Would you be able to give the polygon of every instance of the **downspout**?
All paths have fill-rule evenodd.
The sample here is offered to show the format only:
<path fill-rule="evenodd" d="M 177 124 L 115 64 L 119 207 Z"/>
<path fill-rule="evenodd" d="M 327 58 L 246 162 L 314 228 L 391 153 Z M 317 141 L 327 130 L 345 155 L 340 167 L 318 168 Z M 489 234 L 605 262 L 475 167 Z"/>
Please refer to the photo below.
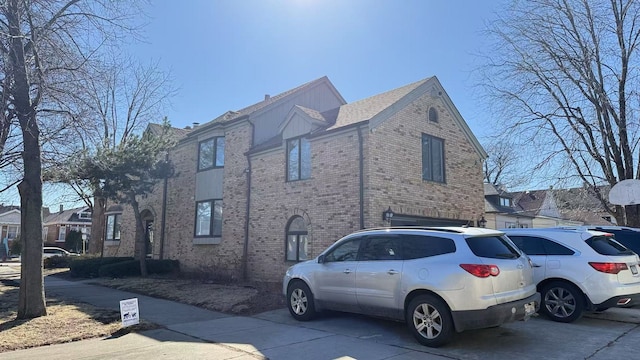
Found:
<path fill-rule="evenodd" d="M 162 225 L 160 231 L 160 251 L 159 258 L 161 261 L 164 257 L 164 248 L 166 221 L 167 194 L 168 192 L 168 175 L 164 177 L 163 190 L 163 195 L 162 206 L 161 221 Z M 168 162 L 169 160 L 169 152 L 165 156 L 165 161 Z"/>
<path fill-rule="evenodd" d="M 360 229 L 365 229 L 364 220 L 364 165 L 363 142 L 362 131 L 359 125 L 357 128 L 359 152 L 359 207 L 360 225 Z"/>
<path fill-rule="evenodd" d="M 254 143 L 254 136 L 255 128 L 254 124 L 250 121 L 247 122 L 251 125 L 251 141 L 249 145 L 249 149 L 245 154 L 247 161 L 247 169 L 245 170 L 247 186 L 246 193 L 246 206 L 245 217 L 244 240 L 242 260 L 242 276 L 245 282 L 248 278 L 248 256 L 249 234 L 250 206 L 251 208 L 251 182 L 252 178 L 251 175 L 252 171 L 251 164 L 251 159 L 250 150 Z"/>

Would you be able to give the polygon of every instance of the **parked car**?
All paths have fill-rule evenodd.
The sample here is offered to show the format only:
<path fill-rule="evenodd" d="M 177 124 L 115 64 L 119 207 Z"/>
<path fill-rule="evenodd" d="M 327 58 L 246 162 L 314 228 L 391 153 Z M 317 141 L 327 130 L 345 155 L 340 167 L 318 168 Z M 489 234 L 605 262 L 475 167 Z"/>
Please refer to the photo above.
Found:
<path fill-rule="evenodd" d="M 627 227 L 619 226 L 584 226 L 584 228 L 605 232 L 611 233 L 614 235 L 615 239 L 626 247 L 634 251 L 635 253 L 640 254 L 640 229 L 636 228 Z"/>
<path fill-rule="evenodd" d="M 613 234 L 580 228 L 525 228 L 523 229 L 504 229 L 507 236 L 530 257 L 534 265 L 534 278 L 542 298 L 541 312 L 554 321 L 563 322 L 571 322 L 580 318 L 585 311 L 601 311 L 618 306 L 630 306 L 640 302 L 640 259 L 638 255 L 615 240 Z"/>
<path fill-rule="evenodd" d="M 54 247 L 46 246 L 44 247 L 43 248 L 43 258 L 51 257 L 56 256 L 77 256 L 80 254 L 72 253 L 64 249 L 59 247 Z"/>
<path fill-rule="evenodd" d="M 358 231 L 339 240 L 314 259 L 291 266 L 283 278 L 283 292 L 286 296 L 288 308 L 293 318 L 302 321 L 310 320 L 320 311 L 325 309 L 364 314 L 405 321 L 414 337 L 423 345 L 437 347 L 449 342 L 456 331 L 499 326 L 507 322 L 527 319 L 539 309 L 540 297 L 533 281 L 533 269 L 529 260 L 502 232 L 487 229 L 454 227 L 440 228 L 399 227 Z"/>

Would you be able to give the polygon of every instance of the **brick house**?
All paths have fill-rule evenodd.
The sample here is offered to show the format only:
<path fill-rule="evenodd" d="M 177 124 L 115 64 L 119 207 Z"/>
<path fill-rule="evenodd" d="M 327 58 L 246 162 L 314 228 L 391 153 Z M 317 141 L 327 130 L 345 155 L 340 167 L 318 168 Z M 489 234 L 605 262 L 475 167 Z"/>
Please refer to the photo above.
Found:
<path fill-rule="evenodd" d="M 60 204 L 60 211 L 55 213 L 51 213 L 43 217 L 43 233 L 44 243 L 49 246 L 56 246 L 65 248 L 65 242 L 67 234 L 71 231 L 79 231 L 83 236 L 85 242 L 89 242 L 91 235 L 91 218 L 92 214 L 89 207 L 80 207 L 65 210 Z"/>
<path fill-rule="evenodd" d="M 435 76 L 348 105 L 326 76 L 318 79 L 240 110 L 228 112 L 205 124 L 177 133 L 181 140 L 169 154 L 178 175 L 159 184 L 151 195 L 141 200 L 142 215 L 146 225 L 148 254 L 153 258 L 179 259 L 183 271 L 203 273 L 213 277 L 267 281 L 280 281 L 287 267 L 296 262 L 312 258 L 341 237 L 357 229 L 389 225 L 382 213 L 389 208 L 393 213 L 390 223 L 394 225 L 475 225 L 484 213 L 483 180 L 482 167 L 486 154 Z M 135 226 L 132 212 L 127 206 L 108 212 L 104 255 L 133 255 Z"/>

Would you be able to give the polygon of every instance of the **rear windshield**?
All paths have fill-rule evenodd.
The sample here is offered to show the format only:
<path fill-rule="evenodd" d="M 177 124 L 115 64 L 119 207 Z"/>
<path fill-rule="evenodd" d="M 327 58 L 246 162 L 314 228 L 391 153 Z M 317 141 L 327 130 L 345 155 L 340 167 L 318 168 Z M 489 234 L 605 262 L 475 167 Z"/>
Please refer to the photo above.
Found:
<path fill-rule="evenodd" d="M 508 259 L 515 259 L 520 257 L 519 252 L 504 238 L 496 236 L 489 236 L 487 237 L 472 237 L 466 238 L 466 242 L 474 254 L 477 256 L 485 258 Z"/>
<path fill-rule="evenodd" d="M 595 236 L 586 240 L 586 243 L 599 254 L 611 256 L 616 256 L 629 255 L 634 253 L 621 244 L 615 241 L 612 237 L 608 236 Z"/>
<path fill-rule="evenodd" d="M 609 232 L 614 234 L 615 240 L 622 244 L 629 249 L 635 252 L 640 254 L 640 233 L 639 231 L 624 229 L 618 230 L 614 230 L 604 229 L 599 231 Z"/>

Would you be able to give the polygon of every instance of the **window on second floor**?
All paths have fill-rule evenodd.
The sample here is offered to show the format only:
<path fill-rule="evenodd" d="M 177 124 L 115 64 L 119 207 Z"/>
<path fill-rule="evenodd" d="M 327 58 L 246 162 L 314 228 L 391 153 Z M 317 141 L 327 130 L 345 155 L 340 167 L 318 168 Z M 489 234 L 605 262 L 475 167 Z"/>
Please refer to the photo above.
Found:
<path fill-rule="evenodd" d="M 510 207 L 511 205 L 511 199 L 502 197 L 500 197 L 500 204 L 501 206 Z"/>
<path fill-rule="evenodd" d="M 80 212 L 79 214 L 79 218 L 82 219 L 91 219 L 92 215 L 92 213 L 90 212 Z"/>
<path fill-rule="evenodd" d="M 422 134 L 422 176 L 423 180 L 445 183 L 445 170 L 444 147 L 444 140 L 427 134 Z"/>
<path fill-rule="evenodd" d="M 287 181 L 292 181 L 308 179 L 311 177 L 311 153 L 310 142 L 305 138 L 287 139 Z"/>
<path fill-rule="evenodd" d="M 225 137 L 215 137 L 199 142 L 198 171 L 208 170 L 209 169 L 223 167 L 224 165 L 224 159 Z"/>

